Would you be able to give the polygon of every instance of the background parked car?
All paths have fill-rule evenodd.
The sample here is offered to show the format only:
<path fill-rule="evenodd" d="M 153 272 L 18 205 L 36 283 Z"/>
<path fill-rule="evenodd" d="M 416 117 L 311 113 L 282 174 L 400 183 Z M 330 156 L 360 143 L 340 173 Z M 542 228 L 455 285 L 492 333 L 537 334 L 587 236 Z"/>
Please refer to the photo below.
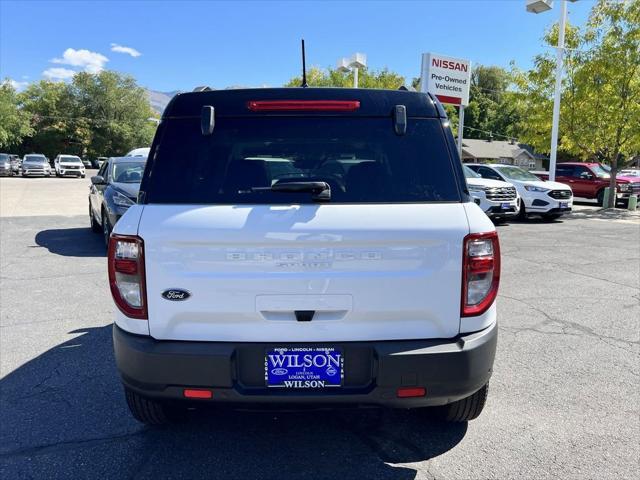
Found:
<path fill-rule="evenodd" d="M 10 155 L 5 153 L 0 153 L 0 175 L 5 176 L 12 176 L 13 174 L 12 167 L 11 169 L 11 164 Z"/>
<path fill-rule="evenodd" d="M 621 176 L 630 177 L 640 177 L 640 170 L 636 169 L 624 169 L 619 172 L 620 177 Z"/>
<path fill-rule="evenodd" d="M 596 199 L 599 205 L 603 205 L 604 193 L 604 189 L 610 185 L 610 170 L 607 166 L 597 163 L 568 162 L 557 164 L 556 170 L 556 180 L 568 184 L 571 188 L 575 196 L 583 198 Z M 640 194 L 640 178 L 635 176 L 626 176 L 620 172 L 616 177 L 617 190 L 616 194 L 617 200 L 626 202 L 631 194 Z M 535 172 L 539 178 L 548 179 L 548 172 Z"/>
<path fill-rule="evenodd" d="M 93 166 L 92 162 L 88 159 L 82 159 L 82 162 L 86 170 L 87 169 L 93 168 Z"/>
<path fill-rule="evenodd" d="M 520 201 L 516 188 L 512 184 L 501 181 L 483 178 L 467 166 L 463 166 L 464 171 L 469 191 L 472 196 L 483 211 L 492 219 L 498 221 L 517 215 Z"/>
<path fill-rule="evenodd" d="M 141 148 L 137 148 L 132 150 L 125 155 L 128 157 L 143 157 L 147 158 L 150 152 L 150 148 L 148 147 L 145 147 Z"/>
<path fill-rule="evenodd" d="M 516 166 L 497 164 L 465 164 L 484 178 L 509 182 L 515 186 L 520 197 L 518 214 L 523 218 L 531 214 L 537 214 L 548 220 L 553 220 L 571 211 L 573 202 L 573 195 L 570 187 L 562 183 L 557 182 L 543 181 L 533 174 Z"/>
<path fill-rule="evenodd" d="M 92 162 L 93 164 L 93 168 L 99 169 L 104 163 L 104 162 L 108 160 L 108 157 L 98 157 Z"/>
<path fill-rule="evenodd" d="M 100 169 L 97 175 L 92 177 L 89 195 L 89 206 L 90 224 L 93 231 L 97 233 L 102 232 L 105 238 L 105 244 L 107 244 L 112 228 L 129 207 L 137 202 L 137 197 L 146 162 L 146 157 L 115 157 L 107 160 Z"/>
<path fill-rule="evenodd" d="M 57 177 L 70 175 L 85 178 L 85 168 L 79 156 L 60 154 L 55 158 L 54 163 L 55 173 Z"/>
<path fill-rule="evenodd" d="M 22 177 L 33 176 L 42 176 L 49 177 L 51 174 L 51 167 L 49 163 L 49 159 L 43 154 L 34 154 L 26 154 L 22 160 L 21 169 L 21 173 Z"/>
<path fill-rule="evenodd" d="M 10 159 L 11 167 L 13 174 L 13 175 L 17 175 L 20 173 L 21 163 L 21 159 L 18 155 L 14 154 L 10 154 Z"/>

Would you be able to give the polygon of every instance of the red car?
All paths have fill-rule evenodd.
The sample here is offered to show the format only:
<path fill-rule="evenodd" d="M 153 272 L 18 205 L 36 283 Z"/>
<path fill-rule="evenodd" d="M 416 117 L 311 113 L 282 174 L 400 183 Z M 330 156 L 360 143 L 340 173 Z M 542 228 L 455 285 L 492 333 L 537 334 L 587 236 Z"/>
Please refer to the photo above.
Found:
<path fill-rule="evenodd" d="M 604 189 L 609 186 L 610 176 L 610 172 L 609 168 L 599 163 L 566 162 L 568 163 L 561 163 L 556 165 L 556 181 L 563 183 L 568 184 L 571 188 L 575 197 L 593 199 L 597 199 L 599 205 L 603 205 Z M 640 195 L 640 177 L 623 176 L 619 175 L 616 179 L 617 189 L 616 199 L 623 201 L 628 201 L 629 196 L 633 194 Z M 541 173 L 535 172 L 537 176 L 544 180 L 548 180 L 548 172 Z"/>

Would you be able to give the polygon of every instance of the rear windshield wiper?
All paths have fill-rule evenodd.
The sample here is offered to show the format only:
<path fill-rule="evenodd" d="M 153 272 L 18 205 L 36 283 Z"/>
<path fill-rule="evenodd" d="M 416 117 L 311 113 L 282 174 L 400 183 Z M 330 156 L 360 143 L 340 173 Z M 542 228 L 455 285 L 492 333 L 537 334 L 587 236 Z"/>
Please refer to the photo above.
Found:
<path fill-rule="evenodd" d="M 328 183 L 321 181 L 300 181 L 298 182 L 277 182 L 270 187 L 255 187 L 251 189 L 255 191 L 264 190 L 270 190 L 276 192 L 290 192 L 294 193 L 305 192 L 310 192 L 314 201 L 331 201 L 331 189 Z"/>

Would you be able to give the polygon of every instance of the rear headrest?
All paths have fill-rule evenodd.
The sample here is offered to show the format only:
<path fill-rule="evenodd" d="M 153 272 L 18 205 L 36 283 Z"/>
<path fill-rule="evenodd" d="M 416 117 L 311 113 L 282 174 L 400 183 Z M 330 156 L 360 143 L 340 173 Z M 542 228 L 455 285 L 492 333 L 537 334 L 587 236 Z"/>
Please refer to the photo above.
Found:
<path fill-rule="evenodd" d="M 252 187 L 266 187 L 270 186 L 270 182 L 266 166 L 265 160 L 237 160 L 229 163 L 227 170 L 226 179 L 224 183 L 227 193 L 235 193 L 248 190 Z"/>

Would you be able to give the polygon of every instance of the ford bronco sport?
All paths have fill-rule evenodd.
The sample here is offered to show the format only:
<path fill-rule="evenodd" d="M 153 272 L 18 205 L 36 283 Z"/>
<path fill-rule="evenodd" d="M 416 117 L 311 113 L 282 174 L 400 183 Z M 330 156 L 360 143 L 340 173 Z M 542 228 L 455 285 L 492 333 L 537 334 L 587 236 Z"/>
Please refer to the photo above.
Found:
<path fill-rule="evenodd" d="M 205 404 L 378 405 L 403 408 L 432 407 L 450 421 L 466 421 L 477 417 L 485 405 L 497 341 L 496 298 L 500 273 L 499 242 L 494 226 L 470 196 L 444 109 L 432 96 L 413 92 L 357 89 L 293 88 L 194 92 L 177 95 L 166 108 L 151 149 L 137 201 L 116 224 L 109 243 L 108 263 L 111 291 L 117 308 L 113 332 L 115 356 L 131 412 L 140 421 L 151 424 L 167 422 L 186 405 Z"/>

